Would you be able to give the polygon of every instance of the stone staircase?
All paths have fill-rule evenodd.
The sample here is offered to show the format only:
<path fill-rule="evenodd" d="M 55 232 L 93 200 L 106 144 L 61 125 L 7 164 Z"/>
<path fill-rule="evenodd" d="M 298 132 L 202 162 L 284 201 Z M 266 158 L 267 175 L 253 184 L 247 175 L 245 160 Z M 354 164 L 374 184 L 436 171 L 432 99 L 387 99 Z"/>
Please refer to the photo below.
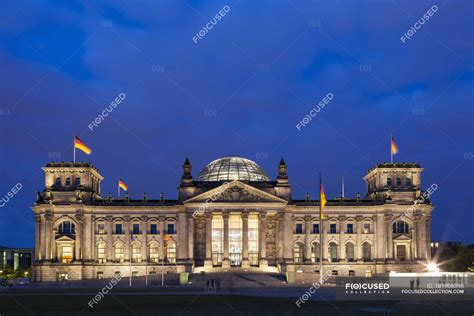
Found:
<path fill-rule="evenodd" d="M 280 287 L 286 284 L 284 275 L 277 273 L 266 273 L 244 272 L 239 272 L 214 272 L 202 274 L 191 274 L 189 278 L 190 286 L 195 287 L 200 287 L 205 288 L 207 285 L 207 281 L 214 279 L 215 285 L 218 279 L 221 288 L 248 288 L 271 287 Z"/>

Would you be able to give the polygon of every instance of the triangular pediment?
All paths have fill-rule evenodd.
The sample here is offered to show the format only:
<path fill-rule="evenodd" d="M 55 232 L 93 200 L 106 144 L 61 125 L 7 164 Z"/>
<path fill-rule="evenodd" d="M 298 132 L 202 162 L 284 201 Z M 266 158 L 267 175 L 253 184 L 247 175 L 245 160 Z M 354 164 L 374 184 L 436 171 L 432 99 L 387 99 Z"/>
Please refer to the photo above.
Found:
<path fill-rule="evenodd" d="M 405 235 L 399 235 L 401 236 L 396 236 L 398 237 L 392 239 L 395 241 L 400 241 L 411 240 L 411 238 Z"/>
<path fill-rule="evenodd" d="M 209 203 L 211 200 L 213 203 L 226 202 L 254 202 L 258 203 L 262 202 L 281 203 L 287 204 L 287 201 L 283 199 L 236 180 L 235 180 L 203 193 L 184 201 L 184 204 L 191 203 Z"/>
<path fill-rule="evenodd" d="M 66 235 L 63 235 L 55 239 L 58 242 L 74 242 L 74 239 Z"/>

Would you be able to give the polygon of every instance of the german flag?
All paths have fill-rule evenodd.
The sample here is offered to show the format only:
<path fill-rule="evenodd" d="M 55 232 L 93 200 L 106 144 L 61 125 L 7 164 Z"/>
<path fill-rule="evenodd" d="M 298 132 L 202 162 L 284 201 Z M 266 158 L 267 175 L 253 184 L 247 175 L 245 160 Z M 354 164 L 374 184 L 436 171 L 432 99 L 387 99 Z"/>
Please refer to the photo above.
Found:
<path fill-rule="evenodd" d="M 74 148 L 75 148 L 79 149 L 85 153 L 85 154 L 90 155 L 92 151 L 83 141 L 76 136 L 75 135 L 74 144 Z"/>
<path fill-rule="evenodd" d="M 128 190 L 128 186 L 126 185 L 122 179 L 119 179 L 118 184 L 119 188 L 124 189 L 122 190 L 126 191 Z"/>
<path fill-rule="evenodd" d="M 320 212 L 320 219 L 322 219 L 324 218 L 323 209 L 327 203 L 326 195 L 325 194 L 323 185 L 321 179 L 321 175 L 320 177 Z"/>
<path fill-rule="evenodd" d="M 393 136 L 391 136 L 391 154 L 393 155 L 398 153 L 398 148 L 396 144 Z"/>

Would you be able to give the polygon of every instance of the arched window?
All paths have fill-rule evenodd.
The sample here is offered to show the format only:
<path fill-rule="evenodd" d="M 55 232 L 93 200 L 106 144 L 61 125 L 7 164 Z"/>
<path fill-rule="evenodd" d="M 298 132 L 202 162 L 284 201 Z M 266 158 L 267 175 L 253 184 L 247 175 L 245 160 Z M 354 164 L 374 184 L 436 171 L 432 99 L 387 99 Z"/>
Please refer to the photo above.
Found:
<path fill-rule="evenodd" d="M 60 177 L 56 177 L 55 180 L 55 185 L 56 187 L 60 187 L 61 185 L 61 178 Z"/>
<path fill-rule="evenodd" d="M 71 235 L 75 234 L 75 224 L 69 221 L 62 221 L 58 226 L 57 234 L 61 234 Z"/>
<path fill-rule="evenodd" d="M 174 242 L 168 242 L 166 252 L 166 257 L 168 262 L 171 263 L 176 263 L 176 243 Z"/>
<path fill-rule="evenodd" d="M 65 182 L 65 186 L 70 186 L 71 184 L 71 178 L 69 177 L 67 177 Z"/>
<path fill-rule="evenodd" d="M 158 243 L 154 242 L 152 243 L 151 243 L 149 247 L 149 251 L 150 261 L 153 262 L 157 263 L 159 260 L 159 247 Z"/>
<path fill-rule="evenodd" d="M 338 261 L 337 250 L 337 244 L 333 242 L 332 241 L 329 245 L 329 255 L 331 262 L 336 262 Z"/>
<path fill-rule="evenodd" d="M 114 258 L 116 262 L 123 262 L 124 258 L 124 244 L 120 242 L 116 244 L 114 248 Z"/>
<path fill-rule="evenodd" d="M 362 255 L 364 262 L 368 262 L 372 261 L 371 254 L 371 246 L 368 242 L 364 242 L 362 246 Z"/>
<path fill-rule="evenodd" d="M 389 178 L 387 178 L 387 187 L 391 187 L 392 185 L 392 180 L 389 176 Z"/>
<path fill-rule="evenodd" d="M 312 242 L 311 253 L 311 262 L 319 262 L 320 260 L 320 244 L 316 242 L 314 242 L 313 244 Z"/>
<path fill-rule="evenodd" d="M 141 247 L 139 243 L 137 242 L 136 242 L 132 244 L 132 262 L 141 262 L 142 257 L 141 254 Z"/>
<path fill-rule="evenodd" d="M 304 245 L 301 243 L 295 243 L 294 246 L 294 262 L 297 263 L 301 263 L 303 262 L 304 254 Z"/>
<path fill-rule="evenodd" d="M 407 223 L 403 221 L 398 221 L 393 224 L 393 233 L 403 233 L 401 234 L 408 233 L 409 231 L 409 227 Z"/>
<path fill-rule="evenodd" d="M 353 262 L 354 260 L 354 244 L 349 242 L 349 243 L 346 244 L 346 258 L 348 262 Z"/>
<path fill-rule="evenodd" d="M 105 242 L 101 242 L 97 244 L 97 259 L 98 263 L 106 263 L 106 244 Z"/>

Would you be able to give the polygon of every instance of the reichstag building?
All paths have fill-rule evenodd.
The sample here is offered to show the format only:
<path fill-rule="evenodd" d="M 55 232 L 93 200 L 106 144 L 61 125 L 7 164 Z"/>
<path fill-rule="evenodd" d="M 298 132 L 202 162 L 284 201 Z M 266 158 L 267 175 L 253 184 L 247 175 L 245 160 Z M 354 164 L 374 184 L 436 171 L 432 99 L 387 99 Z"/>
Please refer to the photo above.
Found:
<path fill-rule="evenodd" d="M 117 198 L 101 194 L 100 188 L 103 177 L 92 164 L 83 162 L 52 162 L 43 167 L 45 178 L 45 188 L 37 193 L 34 209 L 36 228 L 35 257 L 33 271 L 35 281 L 75 280 L 114 277 L 118 272 L 123 276 L 144 276 L 164 270 L 168 273 L 204 271 L 229 271 L 246 268 L 264 272 L 268 271 L 308 273 L 319 273 L 321 259 L 324 270 L 340 276 L 369 276 L 393 271 L 402 272 L 424 271 L 426 262 L 430 259 L 430 221 L 433 208 L 428 199 L 422 199 L 421 174 L 423 169 L 417 163 L 380 163 L 371 168 L 364 177 L 366 192 L 364 196 L 328 198 L 322 222 L 319 217 L 319 201 L 307 197 L 301 200 L 293 199 L 285 161 L 281 160 L 277 167 L 279 176 L 273 181 L 256 162 L 240 157 L 224 157 L 210 162 L 194 179 L 190 161 L 185 159 L 177 199 L 171 200 L 161 196 L 153 199 L 144 194 L 141 199 Z M 324 243 L 321 249 L 320 234 Z"/>

